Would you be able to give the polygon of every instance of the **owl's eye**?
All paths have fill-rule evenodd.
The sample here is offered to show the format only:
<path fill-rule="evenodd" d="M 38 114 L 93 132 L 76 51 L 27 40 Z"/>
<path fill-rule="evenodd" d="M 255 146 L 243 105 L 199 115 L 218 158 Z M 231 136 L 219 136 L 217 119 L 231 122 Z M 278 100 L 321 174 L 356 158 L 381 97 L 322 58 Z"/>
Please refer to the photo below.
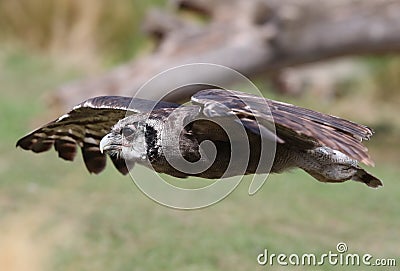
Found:
<path fill-rule="evenodd" d="M 134 131 L 133 129 L 129 127 L 125 127 L 121 130 L 123 131 L 121 132 L 124 137 L 128 137 L 135 133 L 135 129 Z"/>

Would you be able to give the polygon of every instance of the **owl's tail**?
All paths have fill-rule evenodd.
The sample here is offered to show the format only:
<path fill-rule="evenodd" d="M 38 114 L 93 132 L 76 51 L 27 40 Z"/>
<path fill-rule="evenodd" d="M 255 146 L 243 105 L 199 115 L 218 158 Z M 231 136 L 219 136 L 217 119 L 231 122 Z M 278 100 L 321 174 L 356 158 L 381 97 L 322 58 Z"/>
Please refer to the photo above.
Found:
<path fill-rule="evenodd" d="M 364 183 L 368 186 L 372 188 L 378 188 L 379 186 L 383 186 L 382 182 L 377 178 L 358 166 L 352 167 L 349 169 L 346 165 L 346 170 L 343 172 L 346 173 L 339 176 L 328 174 L 331 172 L 324 172 L 307 169 L 303 168 L 304 170 L 316 179 L 322 182 L 331 183 L 339 183 L 344 182 L 348 180 L 352 180 Z"/>
<path fill-rule="evenodd" d="M 357 172 L 353 175 L 352 180 L 364 183 L 370 187 L 375 188 L 380 187 L 378 186 L 383 186 L 383 184 L 380 180 L 363 169 L 362 168 L 358 168 Z"/>

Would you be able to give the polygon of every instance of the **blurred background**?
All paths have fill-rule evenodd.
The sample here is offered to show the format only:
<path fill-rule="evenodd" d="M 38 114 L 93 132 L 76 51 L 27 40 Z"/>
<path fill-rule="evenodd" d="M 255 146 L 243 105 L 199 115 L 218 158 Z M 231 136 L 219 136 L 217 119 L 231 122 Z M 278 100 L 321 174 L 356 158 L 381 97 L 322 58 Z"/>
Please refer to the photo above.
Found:
<path fill-rule="evenodd" d="M 0 0 L 0 181 L 0 270 L 264 270 L 282 270 L 279 266 L 258 266 L 256 257 L 266 248 L 272 253 L 314 253 L 318 255 L 336 250 L 336 243 L 346 242 L 351 253 L 370 254 L 377 258 L 395 258 L 399 266 L 400 214 L 398 210 L 400 146 L 400 7 L 399 1 L 323 1 L 317 6 L 311 1 L 284 0 L 218 1 L 197 0 L 151 1 L 127 0 L 112 1 L 94 0 Z M 14 148 L 17 139 L 88 97 L 104 94 L 131 95 L 137 87 L 156 74 L 172 66 L 194 62 L 210 62 L 226 65 L 250 77 L 267 97 L 292 103 L 352 120 L 372 127 L 376 132 L 371 141 L 366 143 L 377 166 L 368 170 L 383 180 L 385 186 L 376 191 L 353 181 L 338 185 L 319 183 L 301 171 L 272 176 L 255 196 L 247 196 L 248 182 L 242 183 L 229 197 L 212 207 L 195 211 L 172 210 L 157 204 L 141 193 L 129 178 L 120 176 L 112 166 L 98 176 L 88 174 L 80 157 L 72 163 L 59 159 L 54 151 L 38 155 Z M 357 266 L 332 266 L 319 266 L 318 270 L 360 270 Z M 309 267 L 296 266 L 293 270 L 309 270 Z M 244 91 L 235 82 L 231 82 L 233 88 Z"/>

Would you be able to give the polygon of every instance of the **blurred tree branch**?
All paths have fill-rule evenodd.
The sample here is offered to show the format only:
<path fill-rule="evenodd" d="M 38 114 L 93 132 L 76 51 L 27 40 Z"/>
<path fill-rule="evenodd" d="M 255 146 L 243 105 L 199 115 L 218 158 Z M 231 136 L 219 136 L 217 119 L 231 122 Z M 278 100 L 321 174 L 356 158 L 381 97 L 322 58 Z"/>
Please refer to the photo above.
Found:
<path fill-rule="evenodd" d="M 188 63 L 201 62 L 210 62 L 230 67 L 251 78 L 261 74 L 275 74 L 284 68 L 341 56 L 400 52 L 400 2 L 387 0 L 340 0 L 336 1 L 324 0 L 320 1 L 304 0 L 251 0 L 247 1 L 233 0 L 173 0 L 173 10 L 150 10 L 142 29 L 155 40 L 156 46 L 152 53 L 115 68 L 107 73 L 100 76 L 62 86 L 51 96 L 52 105 L 62 110 L 93 96 L 104 95 L 132 95 L 144 83 L 155 75 L 169 68 Z M 194 20 L 194 16 L 181 16 L 182 9 L 200 16 L 200 20 Z M 165 91 L 169 90 L 167 81 L 164 83 L 157 91 Z M 174 96 L 169 96 L 170 101 L 178 99 L 183 92 L 179 92 Z M 231 78 L 219 78 L 221 84 L 229 82 Z M 205 71 L 204 77 L 213 76 Z M 199 75 L 188 75 L 195 79 Z"/>

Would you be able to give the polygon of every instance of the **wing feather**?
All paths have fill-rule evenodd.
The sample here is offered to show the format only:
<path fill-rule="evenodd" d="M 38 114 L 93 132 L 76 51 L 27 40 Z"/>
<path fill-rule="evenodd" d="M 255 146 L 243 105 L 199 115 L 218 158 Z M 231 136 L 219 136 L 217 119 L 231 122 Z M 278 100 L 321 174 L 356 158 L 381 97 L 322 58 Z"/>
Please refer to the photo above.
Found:
<path fill-rule="evenodd" d="M 36 153 L 48 151 L 53 145 L 60 158 L 71 161 L 75 158 L 77 151 L 77 147 L 80 147 L 85 165 L 89 172 L 98 174 L 106 167 L 106 156 L 100 152 L 99 143 L 103 136 L 108 133 L 113 125 L 126 116 L 127 111 L 134 113 L 142 113 L 151 111 L 152 108 L 156 109 L 168 107 L 177 107 L 177 104 L 165 102 L 157 102 L 136 98 L 113 96 L 100 96 L 85 101 L 77 105 L 69 112 L 55 120 L 33 131 L 19 140 L 16 145 L 26 150 L 31 150 Z M 116 157 L 111 157 L 114 165 L 121 173 L 125 174 L 129 171 L 125 164 L 125 161 Z"/>
<path fill-rule="evenodd" d="M 280 138 L 286 144 L 307 149 L 319 146 L 327 146 L 339 150 L 353 158 L 368 165 L 374 165 L 366 147 L 362 144 L 362 140 L 367 140 L 372 136 L 373 132 L 369 127 L 352 122 L 338 117 L 325 114 L 308 109 L 285 103 L 263 98 L 255 95 L 240 92 L 217 89 L 209 89 L 200 91 L 192 96 L 192 103 L 202 105 L 209 108 L 229 108 L 226 111 L 220 110 L 216 113 L 222 116 L 228 116 L 233 113 L 241 119 L 246 119 L 244 124 L 250 130 L 254 131 L 254 127 L 250 127 L 249 120 L 251 120 L 258 125 L 260 124 L 268 129 L 273 129 L 270 125 L 275 125 L 278 142 Z"/>

